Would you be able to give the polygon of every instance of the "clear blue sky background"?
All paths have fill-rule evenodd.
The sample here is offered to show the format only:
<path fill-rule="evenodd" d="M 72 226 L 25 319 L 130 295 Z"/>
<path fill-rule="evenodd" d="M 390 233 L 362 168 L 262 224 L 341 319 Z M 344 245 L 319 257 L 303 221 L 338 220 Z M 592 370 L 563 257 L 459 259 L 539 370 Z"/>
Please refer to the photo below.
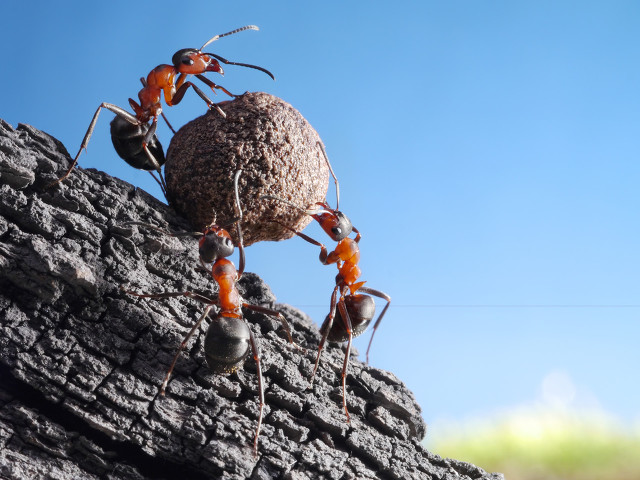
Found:
<path fill-rule="evenodd" d="M 0 117 L 15 125 L 26 122 L 59 138 L 74 155 L 96 107 L 102 100 L 125 106 L 140 88 L 139 78 L 183 47 L 198 47 L 211 36 L 251 23 L 262 28 L 220 40 L 210 48 L 228 59 L 262 65 L 275 73 L 277 82 L 256 71 L 228 66 L 225 78 L 212 78 L 232 91 L 261 90 L 281 97 L 301 111 L 323 138 L 342 187 L 341 207 L 365 235 L 361 243 L 363 279 L 393 296 L 393 304 L 375 339 L 371 364 L 392 371 L 414 391 L 430 425 L 443 418 L 463 419 L 540 401 L 542 381 L 553 371 L 570 380 L 575 395 L 566 401 L 572 409 L 596 405 L 627 422 L 640 419 L 639 340 L 640 229 L 638 225 L 640 166 L 640 4 L 632 1 L 446 2 L 165 2 L 39 2 L 4 2 L 0 47 L 2 59 Z M 317 262 L 317 250 L 300 239 L 252 246 L 247 251 L 248 268 L 266 278 L 279 300 L 299 306 L 321 322 L 327 311 L 335 270 Z M 80 166 L 98 168 L 160 195 L 149 175 L 134 170 L 116 157 L 109 140 L 110 113 L 104 112 Z M 205 112 L 202 102 L 190 92 L 180 106 L 165 111 L 176 127 Z M 160 138 L 167 147 L 171 134 L 161 123 Z M 368 334 L 356 344 L 364 355 Z M 307 233 L 320 237 L 318 230 L 310 227 Z"/>

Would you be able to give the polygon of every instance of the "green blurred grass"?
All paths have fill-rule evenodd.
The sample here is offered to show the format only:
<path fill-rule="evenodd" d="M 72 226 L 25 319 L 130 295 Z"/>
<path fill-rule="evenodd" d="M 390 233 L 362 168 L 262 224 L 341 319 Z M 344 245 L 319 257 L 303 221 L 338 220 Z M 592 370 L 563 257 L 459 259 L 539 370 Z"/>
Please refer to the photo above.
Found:
<path fill-rule="evenodd" d="M 473 463 L 487 471 L 504 473 L 507 480 L 640 480 L 640 428 L 620 425 L 600 412 L 573 413 L 565 410 L 540 410 L 530 409 L 509 413 L 491 421 L 471 422 L 463 425 L 437 424 L 429 430 L 427 448 L 439 455 Z"/>

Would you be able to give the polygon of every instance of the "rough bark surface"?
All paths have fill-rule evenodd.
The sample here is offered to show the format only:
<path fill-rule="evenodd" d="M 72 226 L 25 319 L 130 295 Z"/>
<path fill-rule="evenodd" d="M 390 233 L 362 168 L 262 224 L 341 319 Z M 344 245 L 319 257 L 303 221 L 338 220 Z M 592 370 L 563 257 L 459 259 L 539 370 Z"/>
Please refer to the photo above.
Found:
<path fill-rule="evenodd" d="M 247 272 L 239 283 L 245 301 L 278 309 L 289 319 L 296 341 L 310 350 L 305 353 L 291 349 L 277 321 L 250 311 L 245 315 L 260 344 L 267 405 L 257 458 L 251 448 L 258 414 L 256 367 L 250 357 L 241 371 L 225 377 L 207 371 L 202 350 L 203 334 L 195 335 L 179 360 L 164 398 L 157 390 L 179 344 L 200 314 L 203 306 L 187 298 L 150 300 L 133 297 L 121 292 L 120 285 L 146 292 L 194 290 L 212 296 L 212 282 L 198 265 L 195 239 L 175 238 L 124 224 L 129 221 L 149 222 L 177 231 L 190 227 L 168 207 L 134 186 L 97 171 L 76 169 L 67 181 L 51 190 L 43 188 L 62 173 L 71 159 L 60 142 L 28 125 L 14 129 L 0 119 L 0 478 L 111 479 L 221 478 L 226 479 L 499 479 L 502 475 L 488 474 L 476 466 L 432 455 L 420 445 L 426 429 L 414 397 L 393 374 L 366 366 L 352 357 L 347 384 L 352 423 L 347 424 L 340 403 L 340 372 L 343 350 L 338 346 L 327 347 L 312 390 L 307 388 L 319 337 L 317 327 L 305 314 L 289 306 L 276 304 L 274 296 L 258 276 Z"/>

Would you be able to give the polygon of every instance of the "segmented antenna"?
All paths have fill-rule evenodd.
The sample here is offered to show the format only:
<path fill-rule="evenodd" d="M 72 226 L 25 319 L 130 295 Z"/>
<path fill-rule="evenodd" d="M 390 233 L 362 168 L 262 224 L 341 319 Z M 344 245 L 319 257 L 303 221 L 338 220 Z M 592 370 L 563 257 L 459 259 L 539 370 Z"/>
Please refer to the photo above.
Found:
<path fill-rule="evenodd" d="M 335 209 L 339 211 L 339 183 L 335 174 L 333 170 L 322 142 L 317 142 L 317 143 L 320 147 L 325 159 L 327 165 L 332 176 L 333 177 L 336 189 L 336 205 Z"/>
<path fill-rule="evenodd" d="M 246 25 L 248 26 L 241 27 L 232 31 L 222 34 L 216 35 L 207 41 L 198 51 L 202 51 L 206 46 L 220 38 L 227 36 L 246 30 L 259 30 L 258 26 L 252 25 Z"/>
<path fill-rule="evenodd" d="M 243 246 L 243 240 L 241 228 L 241 222 L 243 218 L 242 208 L 240 203 L 238 183 L 239 183 L 239 178 L 242 172 L 243 171 L 239 170 L 235 173 L 234 180 L 234 185 L 236 204 L 238 216 L 236 224 L 238 236 L 239 244 L 241 246 Z"/>

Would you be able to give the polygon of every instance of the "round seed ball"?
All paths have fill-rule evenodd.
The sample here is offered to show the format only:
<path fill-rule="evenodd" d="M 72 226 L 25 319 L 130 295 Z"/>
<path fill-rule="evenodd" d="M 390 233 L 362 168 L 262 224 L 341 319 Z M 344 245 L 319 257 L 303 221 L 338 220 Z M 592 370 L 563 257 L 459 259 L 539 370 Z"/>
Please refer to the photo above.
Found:
<path fill-rule="evenodd" d="M 321 150 L 319 135 L 298 111 L 289 104 L 274 96 L 260 92 L 246 94 L 218 104 L 225 113 L 226 119 L 214 109 L 184 125 L 174 136 L 167 151 L 165 170 L 168 197 L 172 206 L 199 230 L 212 223 L 225 227 L 237 242 L 236 229 L 232 222 L 238 217 L 233 184 L 234 173 L 240 169 L 239 193 L 243 216 L 242 231 L 245 245 L 264 240 L 283 240 L 295 234 L 282 225 L 301 231 L 312 219 L 308 215 L 282 202 L 259 198 L 264 195 L 272 195 L 282 198 L 303 209 L 314 203 L 324 201 L 328 189 L 329 171 Z"/>

